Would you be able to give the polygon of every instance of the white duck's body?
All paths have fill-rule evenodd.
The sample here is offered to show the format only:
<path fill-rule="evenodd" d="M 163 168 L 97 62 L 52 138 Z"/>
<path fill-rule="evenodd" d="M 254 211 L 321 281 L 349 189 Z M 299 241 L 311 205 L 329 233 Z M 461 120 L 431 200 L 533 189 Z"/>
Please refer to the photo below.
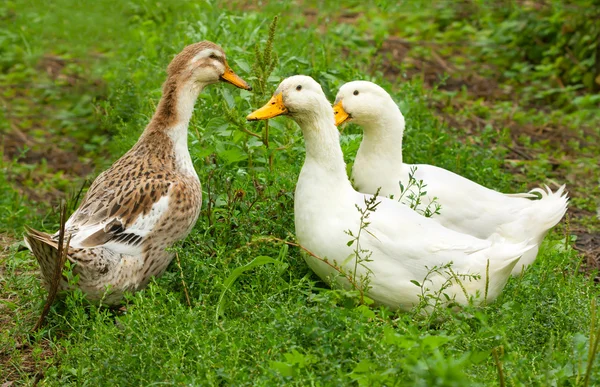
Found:
<path fill-rule="evenodd" d="M 334 262 L 346 272 L 360 278 L 369 275 L 368 295 L 378 303 L 406 311 L 420 302 L 421 289 L 411 281 L 422 283 L 433 294 L 448 285 L 443 291 L 458 304 L 466 304 L 473 296 L 475 304 L 494 300 L 501 292 L 521 254 L 528 249 L 523 244 L 513 245 L 480 239 L 448 229 L 431 219 L 423 217 L 406 206 L 384 197 L 377 197 L 378 206 L 368 217 L 369 224 L 359 239 L 361 249 L 368 251 L 369 261 L 357 266 L 355 272 L 354 245 L 348 246 L 350 239 L 347 230 L 357 236 L 361 225 L 361 215 L 356 207 L 365 208 L 365 203 L 371 196 L 354 191 L 348 179 L 337 132 L 330 106 L 319 85 L 309 77 L 295 76 L 283 81 L 276 94 L 281 90 L 284 105 L 302 129 L 306 146 L 306 159 L 300 174 L 295 193 L 295 225 L 297 238 L 301 245 L 330 263 Z M 345 287 L 349 284 L 331 266 L 316 258 L 307 255 L 307 264 L 324 280 L 333 279 Z M 267 117 L 256 113 L 249 116 L 249 120 Z M 302 97 L 294 91 L 293 87 L 299 87 L 306 96 Z M 465 278 L 460 275 L 478 276 L 480 278 Z M 264 108 L 273 105 L 273 98 Z M 448 302 L 442 295 L 441 303 Z M 450 265 L 455 277 L 446 266 Z"/>
<path fill-rule="evenodd" d="M 528 242 L 531 248 L 514 268 L 513 274 L 520 274 L 524 268 L 534 262 L 540 245 L 547 231 L 561 220 L 566 211 L 568 200 L 563 186 L 556 191 L 535 189 L 528 193 L 508 195 L 489 189 L 452 172 L 432 165 L 403 163 L 402 152 L 402 140 L 405 124 L 404 117 L 390 96 L 378 86 L 370 82 L 356 81 L 344 85 L 338 94 L 338 102 L 357 124 L 362 126 L 364 133 L 352 170 L 352 176 L 356 189 L 361 192 L 373 194 L 379 190 L 381 196 L 400 198 L 406 205 L 411 192 L 417 194 L 414 186 L 402 195 L 400 184 L 404 187 L 409 186 L 409 175 L 414 169 L 413 178 L 426 184 L 425 195 L 421 198 L 424 206 L 435 200 L 441 207 L 440 213 L 433 216 L 435 220 L 446 227 L 484 239 L 501 237 L 512 243 Z M 370 106 L 356 108 L 358 97 L 362 97 Z M 542 196 L 537 200 L 530 200 L 537 197 L 534 192 Z"/>

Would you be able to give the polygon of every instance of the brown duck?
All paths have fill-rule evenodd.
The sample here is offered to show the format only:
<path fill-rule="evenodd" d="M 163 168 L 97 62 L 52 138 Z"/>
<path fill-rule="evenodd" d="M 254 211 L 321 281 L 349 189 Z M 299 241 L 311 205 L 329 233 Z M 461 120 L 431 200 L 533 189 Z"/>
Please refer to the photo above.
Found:
<path fill-rule="evenodd" d="M 202 200 L 201 185 L 190 156 L 187 144 L 188 127 L 196 99 L 205 86 L 222 81 L 228 82 L 240 88 L 251 90 L 250 86 L 231 70 L 221 47 L 211 42 L 203 41 L 188 46 L 172 60 L 167 69 L 168 77 L 163 86 L 163 94 L 155 113 L 136 144 L 107 170 L 100 174 L 91 185 L 80 206 L 65 223 L 65 241 L 70 238 L 67 259 L 74 264 L 73 273 L 79 275 L 78 287 L 93 301 L 101 301 L 109 306 L 120 302 L 124 291 L 135 291 L 145 288 L 151 277 L 162 274 L 174 256 L 165 249 L 189 234 L 199 216 Z M 48 287 L 59 262 L 58 251 L 59 233 L 52 235 L 28 228 L 24 240 L 40 265 L 44 284 Z M 64 278 L 59 286 L 60 291 L 69 288 Z"/>

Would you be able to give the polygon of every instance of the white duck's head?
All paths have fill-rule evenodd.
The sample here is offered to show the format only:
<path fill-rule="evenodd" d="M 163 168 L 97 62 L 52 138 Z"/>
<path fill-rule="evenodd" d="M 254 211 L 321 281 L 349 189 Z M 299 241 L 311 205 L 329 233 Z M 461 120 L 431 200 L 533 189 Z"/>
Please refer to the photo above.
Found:
<path fill-rule="evenodd" d="M 179 84 L 186 83 L 198 84 L 203 86 L 223 81 L 230 83 L 242 89 L 251 90 L 251 87 L 231 69 L 227 62 L 225 53 L 221 47 L 216 44 L 209 41 L 203 41 L 186 46 L 170 63 L 167 69 L 168 79 Z"/>
<path fill-rule="evenodd" d="M 338 126 L 350 120 L 361 126 L 368 126 L 384 119 L 389 115 L 393 115 L 398 120 L 397 114 L 402 115 L 397 106 L 389 94 L 381 87 L 369 81 L 353 81 L 343 85 L 338 92 L 334 105 L 335 122 Z"/>
<path fill-rule="evenodd" d="M 333 120 L 333 116 L 331 112 L 331 106 L 326 97 L 320 85 L 312 77 L 301 75 L 296 75 L 284 79 L 280 84 L 270 100 L 261 108 L 247 116 L 247 120 L 262 120 L 281 115 L 288 115 L 298 122 L 327 117 Z"/>

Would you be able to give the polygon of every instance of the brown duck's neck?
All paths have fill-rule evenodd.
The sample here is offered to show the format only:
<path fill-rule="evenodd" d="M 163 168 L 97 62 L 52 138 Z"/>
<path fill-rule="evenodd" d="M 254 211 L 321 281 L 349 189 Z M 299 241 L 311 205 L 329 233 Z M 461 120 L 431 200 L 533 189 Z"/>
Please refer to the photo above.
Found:
<path fill-rule="evenodd" d="M 173 79 L 168 79 L 163 86 L 163 95 L 158 105 L 154 116 L 135 146 L 132 150 L 136 152 L 148 152 L 148 154 L 160 154 L 159 163 L 168 163 L 170 159 L 174 162 L 173 168 L 183 173 L 197 178 L 187 146 L 188 127 L 193 111 L 195 102 L 200 92 L 205 85 L 196 83 L 180 83 Z"/>
<path fill-rule="evenodd" d="M 168 78 L 163 87 L 163 94 L 151 121 L 147 129 L 169 131 L 174 128 L 184 126 L 186 130 L 193 112 L 195 103 L 199 94 L 206 85 L 189 82 L 180 82 L 175 78 Z"/>

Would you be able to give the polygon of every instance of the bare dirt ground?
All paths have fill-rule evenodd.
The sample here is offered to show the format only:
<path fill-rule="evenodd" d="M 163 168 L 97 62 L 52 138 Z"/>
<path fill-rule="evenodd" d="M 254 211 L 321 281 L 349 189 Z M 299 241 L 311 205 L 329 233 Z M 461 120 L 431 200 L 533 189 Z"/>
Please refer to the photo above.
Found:
<path fill-rule="evenodd" d="M 85 144 L 68 135 L 77 130 L 77 123 L 84 123 L 90 117 L 63 117 L 63 109 L 69 109 L 68 103 L 74 104 L 78 101 L 67 98 L 86 93 L 102 96 L 103 85 L 101 81 L 87 78 L 67 67 L 75 61 L 49 55 L 41 58 L 36 68 L 39 79 L 33 79 L 29 82 L 0 84 L 0 104 L 4 109 L 9 128 L 1 137 L 2 156 L 5 162 L 13 161 L 25 165 L 36 166 L 31 173 L 25 173 L 20 169 L 8 168 L 7 173 L 8 177 L 22 193 L 33 201 L 40 202 L 47 201 L 55 203 L 66 195 L 64 191 L 49 185 L 42 183 L 56 174 L 60 174 L 61 178 L 68 181 L 88 175 L 93 171 L 93 163 L 81 161 L 86 153 Z"/>

